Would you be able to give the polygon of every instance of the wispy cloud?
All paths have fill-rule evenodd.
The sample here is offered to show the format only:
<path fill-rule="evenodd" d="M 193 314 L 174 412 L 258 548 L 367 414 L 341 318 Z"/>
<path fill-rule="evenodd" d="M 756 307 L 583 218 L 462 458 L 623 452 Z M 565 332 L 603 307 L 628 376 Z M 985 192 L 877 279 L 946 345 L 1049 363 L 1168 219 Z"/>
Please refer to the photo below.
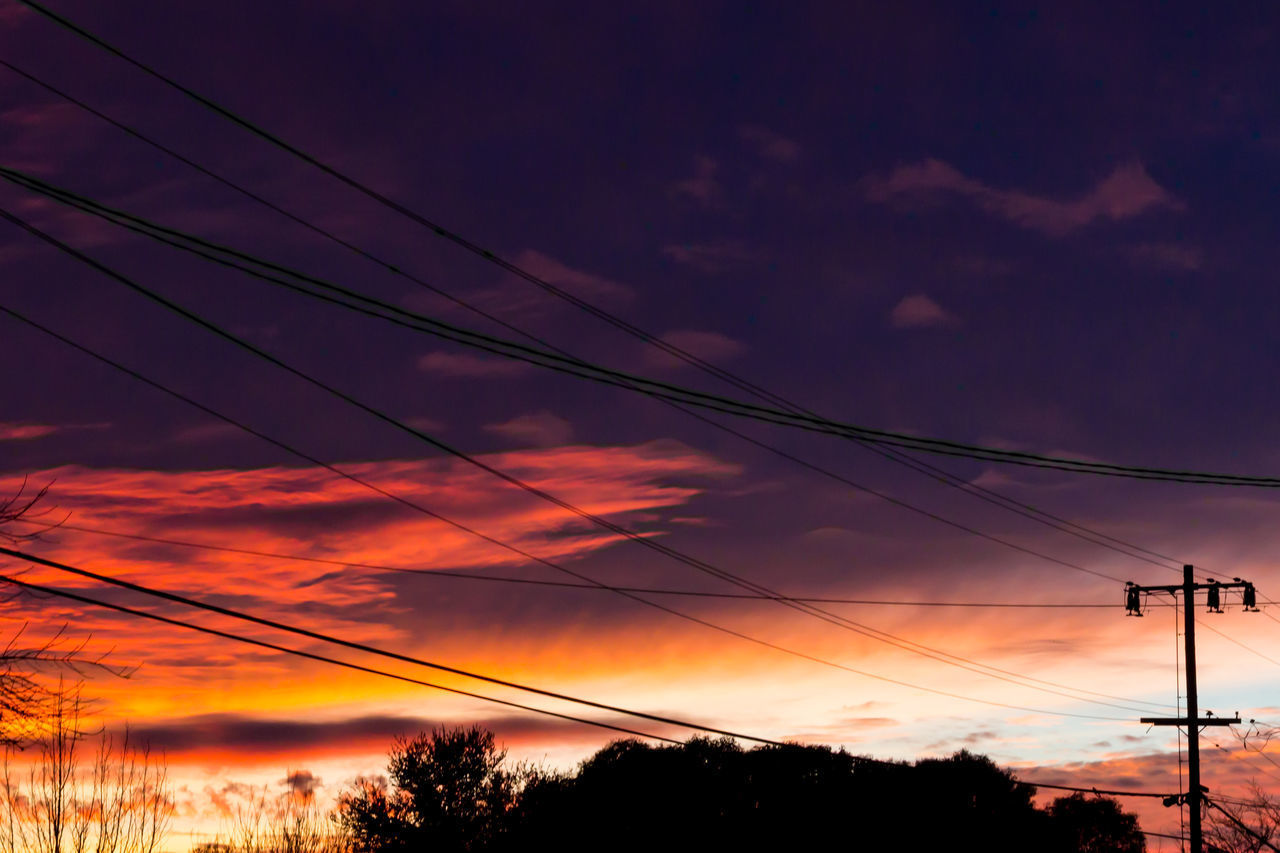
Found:
<path fill-rule="evenodd" d="M 517 254 L 515 261 L 518 266 L 551 283 L 571 291 L 578 296 L 615 301 L 631 299 L 633 293 L 630 287 L 612 279 L 569 266 L 536 250 L 526 249 Z"/>
<path fill-rule="evenodd" d="M 616 305 L 626 303 L 633 299 L 635 293 L 631 287 L 610 277 L 569 265 L 545 253 L 531 249 L 524 249 L 513 256 L 512 261 L 527 272 L 577 297 L 596 303 Z M 563 302 L 527 281 L 512 275 L 504 275 L 495 284 L 466 293 L 467 301 L 485 311 L 506 318 L 518 318 L 523 325 L 565 306 Z M 435 313 L 457 314 L 462 310 L 456 303 L 416 290 L 407 299 L 408 305 Z M 468 314 L 468 322 L 475 319 Z"/>
<path fill-rule="evenodd" d="M 712 158 L 699 154 L 695 159 L 694 174 L 690 177 L 675 183 L 672 188 L 676 195 L 687 197 L 706 207 L 714 206 L 721 199 L 722 191 L 716 176 L 718 171 L 718 162 Z"/>
<path fill-rule="evenodd" d="M 72 525 L 324 559 L 381 566 L 475 568 L 521 564 L 524 558 L 407 508 L 320 468 L 278 468 L 159 471 L 66 467 L 29 473 L 30 483 L 54 483 L 48 498 Z M 299 605 L 318 609 L 310 613 L 311 626 L 347 632 L 373 641 L 396 635 L 377 619 L 378 607 L 395 604 L 387 574 L 376 570 L 239 556 L 164 544 L 102 537 L 63 526 L 41 539 L 65 562 L 124 569 L 133 577 L 176 591 L 205 592 L 208 588 L 261 612 L 292 613 Z M 545 503 L 524 500 L 519 492 L 471 466 L 440 460 L 393 460 L 342 465 L 345 471 L 426 507 L 444 508 L 506 542 L 555 560 L 585 555 L 613 541 L 614 536 L 583 526 L 577 516 Z M 734 470 L 679 444 L 660 442 L 630 448 L 566 448 L 514 451 L 486 456 L 487 461 L 598 515 L 628 514 L 681 505 L 699 490 L 675 484 L 687 476 Z M 126 646 L 138 641 L 144 657 L 179 656 L 173 642 L 144 647 L 152 639 L 143 625 L 135 625 Z M 103 618 L 86 610 L 67 620 L 88 629 Z M 0 494 L 16 493 L 20 478 L 0 484 Z M 68 579 L 51 573 L 49 579 L 62 586 Z M 94 632 L 115 639 L 112 629 Z"/>
<path fill-rule="evenodd" d="M 935 159 L 928 159 L 920 163 L 902 166 L 883 177 L 873 176 L 864 181 L 865 196 L 873 202 L 903 204 L 932 200 L 949 195 L 966 199 L 979 208 L 1023 227 L 1053 236 L 1063 236 L 1099 220 L 1116 221 L 1128 219 L 1153 209 L 1183 210 L 1184 204 L 1153 180 L 1141 163 L 1135 161 L 1119 166 L 1092 188 L 1074 199 L 1058 200 L 1014 189 L 998 189 L 965 175 L 951 165 Z"/>
<path fill-rule="evenodd" d="M 718 332 L 694 330 L 674 330 L 661 336 L 661 340 L 690 354 L 713 363 L 725 362 L 738 357 L 747 349 L 742 343 Z M 676 357 L 658 349 L 650 347 L 645 350 L 644 359 L 647 364 L 653 367 L 667 368 L 680 366 L 685 363 Z"/>
<path fill-rule="evenodd" d="M 106 429 L 110 427 L 110 423 L 68 424 L 57 425 L 47 424 L 28 424 L 13 422 L 0 422 L 0 441 L 34 440 L 52 435 L 73 431 Z"/>
<path fill-rule="evenodd" d="M 9 423 L 0 422 L 0 441 L 30 440 L 45 437 L 59 431 L 59 427 L 45 424 L 31 424 Z"/>
<path fill-rule="evenodd" d="M 443 376 L 459 378 L 490 378 L 518 376 L 526 372 L 530 366 L 524 363 L 498 357 L 489 357 L 439 351 L 435 351 L 422 356 L 417 361 L 418 368 L 425 372 Z"/>
<path fill-rule="evenodd" d="M 914 328 L 932 328 L 959 325 L 959 318 L 939 305 L 936 301 L 924 294 L 915 294 L 903 298 L 890 312 L 890 323 L 893 327 L 901 329 Z"/>
<path fill-rule="evenodd" d="M 795 141 L 764 127 L 757 125 L 743 125 L 738 130 L 740 138 L 750 145 L 760 156 L 783 163 L 793 163 L 800 158 L 801 146 Z"/>
<path fill-rule="evenodd" d="M 1169 272 L 1191 272 L 1197 270 L 1202 266 L 1203 258 L 1202 254 L 1197 248 L 1171 243 L 1146 243 L 1131 247 L 1126 254 L 1135 266 Z"/>
<path fill-rule="evenodd" d="M 567 444 L 572 439 L 573 428 L 570 422 L 550 412 L 544 410 L 538 412 L 523 414 L 505 422 L 485 425 L 484 430 L 524 446 L 549 447 Z"/>
<path fill-rule="evenodd" d="M 675 262 L 708 274 L 716 274 L 743 268 L 758 261 L 759 253 L 738 240 L 727 240 L 695 244 L 672 244 L 663 247 L 662 254 Z"/>

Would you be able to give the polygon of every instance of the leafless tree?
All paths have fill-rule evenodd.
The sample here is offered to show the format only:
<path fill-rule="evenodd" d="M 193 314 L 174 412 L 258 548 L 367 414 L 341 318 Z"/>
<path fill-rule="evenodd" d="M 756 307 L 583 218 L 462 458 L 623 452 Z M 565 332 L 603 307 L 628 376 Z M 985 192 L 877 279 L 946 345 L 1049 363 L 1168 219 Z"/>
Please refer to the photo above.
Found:
<path fill-rule="evenodd" d="M 29 632 L 27 624 L 21 624 L 0 647 L 0 747 L 7 748 L 35 742 L 45 735 L 47 726 L 54 720 L 59 704 L 65 697 L 60 694 L 61 676 L 70 674 L 81 678 L 89 668 L 125 676 L 130 670 L 108 664 L 102 656 L 91 656 L 86 651 L 87 641 L 74 642 L 67 636 L 65 626 L 55 631 L 51 638 L 28 643 Z M 43 524 L 41 531 L 22 533 L 13 528 L 13 522 L 44 516 L 49 510 L 35 508 L 47 496 L 50 484 L 30 494 L 26 478 L 13 495 L 0 499 L 0 542 L 15 545 L 33 540 L 58 524 Z M 0 607 L 35 594 L 15 582 L 24 569 L 14 568 L 0 574 Z M 60 676 L 56 683 L 51 679 L 54 672 Z"/>
<path fill-rule="evenodd" d="M 1206 809 L 1204 827 L 1206 849 L 1230 853 L 1263 853 L 1280 849 L 1280 801 L 1268 794 L 1255 782 L 1251 782 L 1249 796 L 1228 802 L 1212 797 L 1213 807 Z"/>
<path fill-rule="evenodd" d="M 38 742 L 38 754 L 22 763 L 29 754 L 6 748 L 0 778 L 0 853 L 156 853 L 164 839 L 174 807 L 163 761 L 155 758 L 148 749 L 131 743 L 127 732 L 118 738 L 104 732 L 87 733 L 82 724 L 83 703 L 76 692 L 59 690 L 48 730 Z M 98 746 L 86 760 L 84 746 L 93 738 Z"/>
<path fill-rule="evenodd" d="M 1227 853 L 1252 853 L 1280 850 L 1280 800 L 1269 794 L 1256 779 L 1250 782 L 1250 794 L 1244 798 L 1222 799 L 1211 797 L 1212 805 L 1205 813 L 1205 836 L 1207 849 L 1215 849 Z M 1280 735 L 1280 728 L 1250 719 L 1248 729 L 1231 729 L 1242 749 L 1276 768 L 1272 771 L 1261 764 L 1254 764 L 1259 772 L 1273 778 L 1280 779 L 1280 763 L 1265 748 Z"/>
<path fill-rule="evenodd" d="M 48 507 L 37 509 L 37 506 L 47 495 L 52 483 L 46 485 L 32 493 L 28 492 L 29 480 L 24 476 L 22 483 L 13 495 L 6 498 L 0 498 L 0 540 L 12 544 L 35 540 L 44 530 L 37 530 L 26 533 L 17 532 L 11 524 L 16 521 L 31 520 L 48 514 L 53 509 Z M 58 525 L 56 524 L 43 525 L 45 530 Z"/>

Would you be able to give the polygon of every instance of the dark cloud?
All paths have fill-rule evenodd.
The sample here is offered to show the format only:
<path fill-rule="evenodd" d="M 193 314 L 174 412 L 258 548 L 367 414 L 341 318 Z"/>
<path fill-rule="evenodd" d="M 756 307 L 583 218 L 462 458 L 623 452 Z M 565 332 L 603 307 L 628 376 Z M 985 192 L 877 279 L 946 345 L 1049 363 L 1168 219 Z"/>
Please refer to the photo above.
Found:
<path fill-rule="evenodd" d="M 389 749 L 394 739 L 461 724 L 458 720 L 384 715 L 371 715 L 323 721 L 275 719 L 239 714 L 206 714 L 134 725 L 129 734 L 154 749 L 178 757 L 185 753 L 213 751 L 248 756 L 279 753 L 331 754 L 337 752 L 382 752 Z M 519 740 L 551 736 L 559 740 L 598 741 L 626 735 L 566 720 L 529 715 L 482 718 L 466 721 L 464 725 L 478 725 L 495 733 L 499 740 Z M 284 781 L 295 789 L 321 783 L 307 771 L 295 771 Z M 601 722 L 664 733 L 662 725 L 633 725 L 633 720 L 608 718 Z"/>
<path fill-rule="evenodd" d="M 317 788 L 322 787 L 322 779 L 308 770 L 296 770 L 289 773 L 280 783 L 288 788 L 289 792 L 296 798 L 307 800 L 312 798 Z"/>

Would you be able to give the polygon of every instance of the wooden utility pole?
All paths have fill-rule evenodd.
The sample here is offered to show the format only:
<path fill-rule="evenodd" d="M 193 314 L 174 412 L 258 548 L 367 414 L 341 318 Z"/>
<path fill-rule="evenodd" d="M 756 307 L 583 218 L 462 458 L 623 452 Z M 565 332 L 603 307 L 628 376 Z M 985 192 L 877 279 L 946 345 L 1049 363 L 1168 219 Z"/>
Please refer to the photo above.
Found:
<path fill-rule="evenodd" d="M 1241 589 L 1244 610 L 1256 613 L 1256 592 L 1252 584 L 1235 577 L 1231 583 L 1221 583 L 1209 578 L 1208 583 L 1196 584 L 1192 565 L 1184 565 L 1184 581 L 1181 585 L 1141 586 L 1130 583 L 1126 585 L 1126 615 L 1141 616 L 1142 594 L 1167 593 L 1175 597 L 1180 591 L 1183 595 L 1187 709 L 1187 716 L 1175 718 L 1141 718 L 1141 722 L 1159 726 L 1186 726 L 1188 741 L 1188 790 L 1182 799 L 1190 808 L 1190 853 L 1203 853 L 1202 810 L 1203 789 L 1200 780 L 1199 732 L 1202 726 L 1227 726 L 1241 722 L 1239 717 L 1228 718 L 1214 717 L 1210 711 L 1206 717 L 1199 717 L 1196 675 L 1195 636 L 1195 592 L 1207 589 L 1207 603 L 1209 612 L 1221 613 L 1221 591 L 1228 589 Z"/>

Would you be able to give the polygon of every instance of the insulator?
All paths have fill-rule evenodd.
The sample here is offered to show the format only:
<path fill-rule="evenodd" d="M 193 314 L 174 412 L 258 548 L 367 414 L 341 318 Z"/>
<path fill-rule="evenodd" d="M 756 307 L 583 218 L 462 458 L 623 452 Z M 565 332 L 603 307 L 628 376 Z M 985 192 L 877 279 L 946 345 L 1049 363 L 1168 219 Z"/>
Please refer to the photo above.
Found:
<path fill-rule="evenodd" d="M 1139 591 L 1137 587 L 1130 587 L 1126 592 L 1126 602 L 1125 606 L 1127 614 L 1141 615 L 1141 604 Z"/>
<path fill-rule="evenodd" d="M 1243 604 L 1246 609 L 1256 609 L 1256 589 L 1251 583 L 1244 587 L 1242 596 L 1243 600 Z"/>
<path fill-rule="evenodd" d="M 1209 612 L 1221 612 L 1220 601 L 1220 591 L 1218 585 L 1215 583 L 1208 588 L 1207 595 L 1207 604 Z"/>

